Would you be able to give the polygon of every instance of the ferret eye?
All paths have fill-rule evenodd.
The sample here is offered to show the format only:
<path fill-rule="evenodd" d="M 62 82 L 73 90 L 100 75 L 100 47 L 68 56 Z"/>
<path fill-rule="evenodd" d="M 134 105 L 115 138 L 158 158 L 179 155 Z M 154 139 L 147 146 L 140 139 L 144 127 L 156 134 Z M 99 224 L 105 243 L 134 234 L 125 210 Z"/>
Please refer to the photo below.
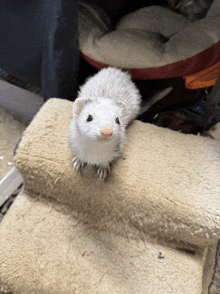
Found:
<path fill-rule="evenodd" d="M 120 122 L 117 116 L 116 121 L 117 122 L 115 123 L 120 124 Z"/>
<path fill-rule="evenodd" d="M 87 122 L 89 122 L 93 120 L 93 119 L 92 115 L 88 115 Z"/>

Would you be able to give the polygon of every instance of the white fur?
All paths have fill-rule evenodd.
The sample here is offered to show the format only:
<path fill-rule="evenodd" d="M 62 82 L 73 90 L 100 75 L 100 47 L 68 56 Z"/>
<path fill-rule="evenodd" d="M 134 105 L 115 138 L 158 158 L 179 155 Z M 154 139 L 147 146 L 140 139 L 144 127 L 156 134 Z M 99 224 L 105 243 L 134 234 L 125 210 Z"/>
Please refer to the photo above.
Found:
<path fill-rule="evenodd" d="M 125 133 L 125 129 L 128 124 L 137 117 L 141 110 L 140 106 L 141 102 L 141 97 L 139 92 L 132 80 L 130 74 L 119 69 L 109 67 L 99 71 L 96 75 L 90 77 L 80 89 L 78 96 L 73 105 L 73 117 L 67 138 L 69 148 L 74 155 L 73 162 L 74 171 L 77 171 L 84 167 L 85 163 L 92 165 L 96 165 L 98 169 L 97 173 L 100 178 L 105 178 L 110 171 L 110 165 L 111 161 L 118 157 L 123 149 L 126 137 Z M 144 107 L 144 112 L 151 106 L 153 102 L 165 96 L 161 91 Z M 104 139 L 99 132 L 105 129 L 113 129 L 113 135 Z M 88 122 L 87 119 L 90 114 L 94 119 Z M 116 118 L 120 120 L 120 124 L 116 124 Z M 163 91 L 167 96 L 167 90 Z"/>
<path fill-rule="evenodd" d="M 122 70 L 115 68 L 109 67 L 101 70 L 95 75 L 89 78 L 86 82 L 80 89 L 79 97 L 98 97 L 109 98 L 116 102 L 120 101 L 123 102 L 126 107 L 126 113 L 124 119 L 126 126 L 130 122 L 135 119 L 138 114 L 140 110 L 141 96 L 138 89 L 132 81 L 131 76 L 128 72 L 123 72 Z"/>
<path fill-rule="evenodd" d="M 124 72 L 119 69 L 109 67 L 101 70 L 95 75 L 89 78 L 83 86 L 81 86 L 78 96 L 73 106 L 73 117 L 67 138 L 69 148 L 74 155 L 73 164 L 75 171 L 83 168 L 85 163 L 92 165 L 98 166 L 98 174 L 100 178 L 105 178 L 110 171 L 110 162 L 119 156 L 124 146 L 126 137 L 125 132 L 126 126 L 138 115 L 140 108 L 141 97 L 138 90 L 132 81 L 130 74 Z M 109 128 L 113 130 L 113 136 L 105 138 L 101 137 L 100 130 Z M 93 117 L 92 121 L 87 121 L 88 115 Z M 116 118 L 120 120 L 120 124 L 116 123 Z"/>
<path fill-rule="evenodd" d="M 71 151 L 75 155 L 82 161 L 92 165 L 107 164 L 113 160 L 114 158 L 118 157 L 120 152 L 123 148 L 126 136 L 125 135 L 125 126 L 122 119 L 119 126 L 115 121 L 116 118 L 121 116 L 121 109 L 114 103 L 109 99 L 98 98 L 92 100 L 92 102 L 85 106 L 78 117 L 74 117 L 71 122 L 70 129 L 68 135 L 68 144 Z M 113 133 L 112 137 L 106 138 L 102 138 L 99 131 L 107 127 L 111 127 L 113 129 Z M 91 122 L 87 122 L 86 120 L 89 114 L 93 116 L 93 120 Z"/>

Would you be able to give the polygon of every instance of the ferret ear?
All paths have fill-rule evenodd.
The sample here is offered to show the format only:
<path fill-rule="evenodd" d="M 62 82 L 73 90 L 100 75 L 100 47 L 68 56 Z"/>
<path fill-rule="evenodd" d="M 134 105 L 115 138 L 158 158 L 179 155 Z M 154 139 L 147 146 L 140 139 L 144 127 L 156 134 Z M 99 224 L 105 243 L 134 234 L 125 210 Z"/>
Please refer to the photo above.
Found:
<path fill-rule="evenodd" d="M 119 101 L 115 103 L 120 107 L 122 115 L 124 115 L 126 112 L 126 108 L 125 104 L 121 101 Z"/>
<path fill-rule="evenodd" d="M 73 108 L 73 116 L 77 116 L 81 111 L 86 104 L 91 102 L 91 99 L 87 98 L 78 98 L 74 101 Z"/>

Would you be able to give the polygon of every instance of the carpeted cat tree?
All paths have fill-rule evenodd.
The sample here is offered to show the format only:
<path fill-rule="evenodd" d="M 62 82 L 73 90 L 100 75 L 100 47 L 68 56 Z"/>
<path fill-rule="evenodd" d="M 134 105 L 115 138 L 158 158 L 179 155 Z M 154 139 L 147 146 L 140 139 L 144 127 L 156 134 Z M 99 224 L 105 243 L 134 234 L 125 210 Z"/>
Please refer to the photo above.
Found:
<path fill-rule="evenodd" d="M 220 236 L 220 180 L 220 142 L 209 138 L 184 134 L 138 121 L 134 121 L 127 129 L 128 138 L 126 147 L 121 157 L 113 165 L 112 172 L 105 182 L 100 181 L 92 169 L 75 174 L 72 167 L 72 156 L 68 148 L 66 138 L 72 115 L 72 102 L 55 98 L 46 102 L 26 130 L 20 143 L 15 158 L 16 165 L 23 176 L 25 185 L 23 190 L 17 198 L 0 225 L 1 234 L 0 267 L 0 284 L 15 294 L 94 293 L 150 293 L 176 293 L 207 293 L 213 277 L 216 247 Z"/>
<path fill-rule="evenodd" d="M 68 148 L 66 138 L 72 116 L 72 102 L 63 99 L 53 98 L 45 103 L 26 130 L 17 150 L 15 158 L 16 165 L 24 179 L 24 188 L 0 224 L 0 285 L 14 294 L 125 294 L 207 294 L 213 282 L 216 251 L 220 237 L 220 142 L 209 138 L 184 134 L 135 120 L 127 129 L 127 143 L 122 155 L 113 165 L 111 173 L 105 182 L 101 182 L 92 169 L 87 168 L 81 173 L 74 173 L 72 166 L 72 155 Z M 219 0 L 215 0 L 206 18 L 191 25 L 178 15 L 179 26 L 170 23 L 170 14 L 163 26 L 164 32 L 171 29 L 170 41 L 164 43 L 157 31 L 149 44 L 147 37 L 151 35 L 142 29 L 129 28 L 129 18 L 122 19 L 116 31 L 110 32 L 101 12 L 82 4 L 79 12 L 80 48 L 86 59 L 99 68 L 108 65 L 129 69 L 133 77 L 156 78 L 168 78 L 174 76 L 190 75 L 215 65 L 219 60 Z M 126 44 L 128 35 L 136 38 L 125 54 L 120 48 L 122 38 Z M 133 18 L 134 14 L 130 19 L 132 26 L 139 26 L 141 17 L 136 15 L 136 23 Z M 209 62 L 198 63 L 202 56 L 210 56 Z M 188 50 L 192 44 L 197 29 L 196 46 Z M 143 55 L 132 53 L 130 49 L 141 50 Z M 114 53 L 121 52 L 121 57 Z"/>

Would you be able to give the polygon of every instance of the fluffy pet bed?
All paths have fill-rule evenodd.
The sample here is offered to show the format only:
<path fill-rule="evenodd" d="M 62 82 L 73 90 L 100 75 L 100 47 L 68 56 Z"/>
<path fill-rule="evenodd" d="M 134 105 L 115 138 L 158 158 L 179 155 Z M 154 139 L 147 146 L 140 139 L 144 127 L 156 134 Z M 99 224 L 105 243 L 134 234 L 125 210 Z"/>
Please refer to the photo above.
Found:
<path fill-rule="evenodd" d="M 160 79 L 177 77 L 189 75 L 200 72 L 217 64 L 220 60 L 219 49 L 220 51 L 220 0 L 214 0 L 206 16 L 202 19 L 193 23 L 183 16 L 171 10 L 158 6 L 153 6 L 142 8 L 123 17 L 113 29 L 108 17 L 100 8 L 82 3 L 79 6 L 79 41 L 80 49 L 87 61 L 94 66 L 99 69 L 108 65 L 128 69 L 135 79 Z M 213 70 L 214 79 L 211 85 L 214 85 L 217 78 Z"/>
<path fill-rule="evenodd" d="M 91 169 L 75 174 L 72 167 L 72 156 L 68 148 L 66 138 L 72 115 L 72 102 L 55 98 L 50 100 L 44 105 L 26 130 L 20 143 L 15 158 L 16 165 L 22 174 L 25 182 L 24 190 L 16 200 L 0 225 L 1 230 L 0 271 L 0 283 L 11 290 L 15 294 L 43 293 L 47 294 L 62 293 L 119 293 L 123 294 L 136 293 L 162 294 L 175 293 L 208 293 L 208 287 L 212 280 L 215 251 L 220 234 L 220 202 L 219 198 L 220 184 L 220 142 L 199 136 L 187 135 L 141 122 L 135 121 L 129 126 L 127 145 L 121 157 L 114 164 L 111 173 L 105 182 L 101 182 Z"/>

